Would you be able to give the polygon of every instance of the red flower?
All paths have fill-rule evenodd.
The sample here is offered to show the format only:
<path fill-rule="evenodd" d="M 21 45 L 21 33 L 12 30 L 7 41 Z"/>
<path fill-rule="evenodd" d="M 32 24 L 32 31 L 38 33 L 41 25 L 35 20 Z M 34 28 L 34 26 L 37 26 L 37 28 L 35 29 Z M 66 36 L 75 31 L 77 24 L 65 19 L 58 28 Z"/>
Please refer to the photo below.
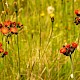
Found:
<path fill-rule="evenodd" d="M 73 41 L 72 46 L 73 48 L 77 48 L 78 44 L 74 42 Z"/>
<path fill-rule="evenodd" d="M 10 30 L 6 27 L 2 27 L 1 30 L 1 31 L 3 34 L 7 34 L 9 31 Z"/>
<path fill-rule="evenodd" d="M 66 53 L 66 48 L 64 47 L 60 49 L 60 53 Z"/>
<path fill-rule="evenodd" d="M 4 49 L 0 47 L 0 53 L 4 52 Z"/>
<path fill-rule="evenodd" d="M 79 10 L 75 10 L 75 14 L 78 14 Z"/>
<path fill-rule="evenodd" d="M 70 48 L 70 44 L 68 44 L 64 47 L 66 48 Z"/>
<path fill-rule="evenodd" d="M 15 27 L 11 27 L 10 29 L 10 33 L 11 32 L 14 34 L 18 33 L 18 29 Z"/>
<path fill-rule="evenodd" d="M 6 21 L 2 24 L 6 25 L 4 26 L 7 27 L 11 25 L 11 21 Z"/>
<path fill-rule="evenodd" d="M 11 25 L 14 27 L 16 27 L 16 22 L 11 22 Z"/>
<path fill-rule="evenodd" d="M 5 50 L 4 55 L 7 55 L 9 53 L 6 51 Z"/>

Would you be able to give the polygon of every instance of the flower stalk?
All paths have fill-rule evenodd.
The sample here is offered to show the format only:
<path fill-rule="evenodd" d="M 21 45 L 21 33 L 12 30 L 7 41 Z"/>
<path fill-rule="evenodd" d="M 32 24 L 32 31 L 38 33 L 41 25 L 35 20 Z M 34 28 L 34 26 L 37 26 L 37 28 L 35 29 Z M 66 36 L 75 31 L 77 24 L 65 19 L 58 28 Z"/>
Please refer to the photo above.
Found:
<path fill-rule="evenodd" d="M 17 43 L 18 55 L 18 72 L 20 77 L 20 60 L 19 47 L 19 41 L 18 43 L 19 39 L 18 34 L 17 35 Z M 15 11 L 16 15 L 16 23 L 18 22 L 18 11 L 17 2 L 14 2 Z M 16 24 L 16 25 L 17 28 L 18 24 Z"/>
<path fill-rule="evenodd" d="M 53 31 L 54 19 L 54 14 L 51 14 L 50 16 L 52 25 L 52 29 L 49 37 L 47 42 L 46 49 L 44 50 L 44 54 L 47 49 L 49 44 L 52 37 Z"/>
<path fill-rule="evenodd" d="M 63 54 L 70 57 L 71 64 L 72 74 L 73 77 L 71 77 L 75 80 L 76 80 L 75 77 L 74 72 L 74 68 L 72 60 L 72 55 L 76 48 L 77 48 L 78 44 L 74 42 L 73 41 L 71 45 L 69 44 L 62 46 L 64 47 L 60 49 L 60 53 L 64 53 Z"/>
<path fill-rule="evenodd" d="M 76 80 L 75 77 L 74 72 L 74 68 L 72 58 L 71 53 L 70 56 L 71 66 L 73 77 L 74 80 Z"/>

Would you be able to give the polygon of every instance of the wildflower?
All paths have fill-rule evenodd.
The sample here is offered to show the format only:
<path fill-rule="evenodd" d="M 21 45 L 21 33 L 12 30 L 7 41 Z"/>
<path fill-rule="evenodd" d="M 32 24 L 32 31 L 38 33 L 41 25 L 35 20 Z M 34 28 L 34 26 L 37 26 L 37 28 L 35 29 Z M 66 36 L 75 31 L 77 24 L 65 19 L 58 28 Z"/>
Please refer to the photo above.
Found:
<path fill-rule="evenodd" d="M 50 5 L 47 9 L 48 14 L 52 14 L 54 12 L 54 8 L 51 6 Z"/>
<path fill-rule="evenodd" d="M 17 23 L 17 28 L 19 28 L 23 27 L 22 23 L 21 25 L 20 22 Z"/>
<path fill-rule="evenodd" d="M 4 55 L 7 55 L 9 53 L 6 51 L 5 50 Z"/>
<path fill-rule="evenodd" d="M 70 44 L 68 44 L 64 47 L 66 48 L 70 48 Z"/>
<path fill-rule="evenodd" d="M 78 44 L 74 42 L 70 45 L 71 44 L 68 44 L 64 46 L 62 46 L 64 47 L 60 49 L 60 53 L 62 53 L 67 56 L 71 55 L 77 47 Z"/>
<path fill-rule="evenodd" d="M 16 22 L 11 22 L 11 27 L 16 27 Z"/>
<path fill-rule="evenodd" d="M 8 55 L 8 53 L 9 52 L 5 51 L 2 56 L 2 58 L 6 55 Z"/>
<path fill-rule="evenodd" d="M 74 42 L 73 41 L 72 46 L 73 48 L 77 48 L 78 44 Z"/>
<path fill-rule="evenodd" d="M 77 24 L 76 25 L 80 24 L 80 16 L 78 16 L 75 18 L 75 22 L 73 22 Z"/>
<path fill-rule="evenodd" d="M 62 54 L 66 53 L 66 47 L 65 49 L 64 47 L 60 49 L 60 53 L 64 53 Z"/>
<path fill-rule="evenodd" d="M 75 14 L 78 16 L 80 16 L 80 10 L 75 10 Z"/>
<path fill-rule="evenodd" d="M 18 29 L 15 27 L 11 27 L 10 30 L 11 33 L 16 34 L 18 33 Z"/>
<path fill-rule="evenodd" d="M 40 15 L 41 17 L 45 17 L 43 16 L 45 15 L 43 11 L 42 11 Z"/>
<path fill-rule="evenodd" d="M 9 30 L 7 27 L 3 27 L 2 26 L 1 31 L 3 34 L 8 34 Z"/>
<path fill-rule="evenodd" d="M 54 22 L 54 14 L 50 14 L 51 21 Z"/>
<path fill-rule="evenodd" d="M 75 14 L 78 14 L 78 11 L 80 10 L 75 10 Z"/>
<path fill-rule="evenodd" d="M 9 27 L 11 25 L 11 21 L 7 21 L 3 22 L 3 23 L 5 27 Z"/>

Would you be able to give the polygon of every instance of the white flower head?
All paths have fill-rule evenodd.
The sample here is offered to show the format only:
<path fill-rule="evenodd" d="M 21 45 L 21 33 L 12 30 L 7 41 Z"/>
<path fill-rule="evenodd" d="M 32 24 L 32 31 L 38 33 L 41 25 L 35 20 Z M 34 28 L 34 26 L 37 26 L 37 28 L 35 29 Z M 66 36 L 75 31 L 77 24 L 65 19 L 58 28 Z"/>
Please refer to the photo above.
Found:
<path fill-rule="evenodd" d="M 72 73 L 70 76 L 73 80 L 74 77 Z"/>
<path fill-rule="evenodd" d="M 54 7 L 50 6 L 48 6 L 47 10 L 48 14 L 52 14 L 54 11 Z"/>

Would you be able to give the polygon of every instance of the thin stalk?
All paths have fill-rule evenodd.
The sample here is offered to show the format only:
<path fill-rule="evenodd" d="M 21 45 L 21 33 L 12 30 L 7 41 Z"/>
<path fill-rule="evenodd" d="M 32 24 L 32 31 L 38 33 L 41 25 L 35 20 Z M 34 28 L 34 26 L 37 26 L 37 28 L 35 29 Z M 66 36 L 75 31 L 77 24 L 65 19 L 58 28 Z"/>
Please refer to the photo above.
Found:
<path fill-rule="evenodd" d="M 74 23 L 74 0 L 72 0 L 72 11 L 73 17 L 72 15 L 72 20 Z M 74 32 L 73 30 L 74 34 L 73 40 L 75 37 L 75 25 L 73 23 L 74 28 Z"/>
<path fill-rule="evenodd" d="M 76 80 L 75 77 L 74 72 L 74 68 L 72 60 L 72 57 L 70 53 L 70 56 L 71 66 L 73 77 L 74 80 Z"/>
<path fill-rule="evenodd" d="M 52 22 L 52 29 L 49 37 L 47 43 L 46 47 L 43 52 L 44 53 L 45 53 L 47 49 L 49 44 L 52 37 L 53 31 L 53 23 L 55 22 Z"/>
<path fill-rule="evenodd" d="M 17 42 L 18 54 L 18 64 L 19 76 L 20 74 L 20 56 L 19 51 L 19 47 L 18 40 L 19 42 L 18 37 L 18 33 L 17 36 Z"/>
<path fill-rule="evenodd" d="M 18 43 L 19 41 L 18 37 L 19 38 L 17 33 L 17 43 L 18 55 L 18 72 L 20 77 L 20 60 L 19 47 L 19 43 Z M 16 2 L 15 7 L 16 19 L 16 26 L 17 28 L 18 16 L 18 9 L 17 4 Z"/>

